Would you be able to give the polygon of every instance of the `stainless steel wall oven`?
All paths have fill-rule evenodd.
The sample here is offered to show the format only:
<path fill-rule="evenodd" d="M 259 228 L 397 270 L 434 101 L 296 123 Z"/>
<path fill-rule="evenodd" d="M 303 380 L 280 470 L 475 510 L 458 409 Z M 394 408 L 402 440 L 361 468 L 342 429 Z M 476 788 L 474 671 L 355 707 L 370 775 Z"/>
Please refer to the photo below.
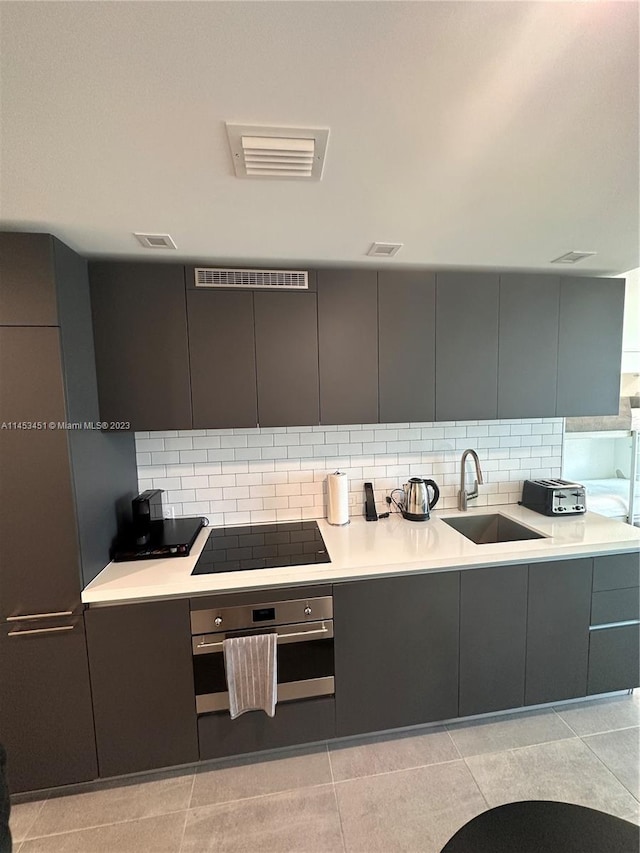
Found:
<path fill-rule="evenodd" d="M 226 711 L 229 707 L 229 702 L 223 656 L 223 640 L 227 638 L 273 632 L 277 634 L 277 703 L 334 695 L 334 655 L 333 600 L 331 595 L 281 600 L 272 600 L 266 592 L 264 600 L 257 603 L 218 607 L 211 605 L 211 600 L 204 602 L 194 599 L 191 603 L 191 628 L 197 715 Z"/>

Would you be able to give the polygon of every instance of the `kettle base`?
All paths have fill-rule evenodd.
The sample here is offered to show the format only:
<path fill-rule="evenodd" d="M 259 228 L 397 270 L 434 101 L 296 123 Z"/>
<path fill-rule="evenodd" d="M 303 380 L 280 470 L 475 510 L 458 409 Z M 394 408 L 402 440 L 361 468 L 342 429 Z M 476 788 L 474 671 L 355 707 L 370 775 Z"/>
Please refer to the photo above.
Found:
<path fill-rule="evenodd" d="M 420 514 L 411 513 L 401 510 L 401 514 L 406 520 L 413 521 L 425 521 L 429 520 L 430 516 L 429 514 L 420 513 Z"/>

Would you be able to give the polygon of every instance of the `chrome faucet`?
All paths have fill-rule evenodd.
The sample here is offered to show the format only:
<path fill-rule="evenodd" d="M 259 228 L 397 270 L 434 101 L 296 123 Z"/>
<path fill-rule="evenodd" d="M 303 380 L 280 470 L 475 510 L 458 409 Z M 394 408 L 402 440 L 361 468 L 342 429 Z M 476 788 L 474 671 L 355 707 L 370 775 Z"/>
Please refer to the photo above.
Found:
<path fill-rule="evenodd" d="M 458 493 L 458 506 L 459 510 L 466 511 L 468 501 L 478 497 L 478 486 L 483 483 L 483 477 L 478 456 L 475 450 L 471 449 L 466 449 L 463 453 L 461 461 L 461 466 L 460 489 Z M 476 478 L 473 490 L 468 493 L 465 488 L 465 468 L 467 455 L 471 455 L 475 464 L 476 474 Z"/>

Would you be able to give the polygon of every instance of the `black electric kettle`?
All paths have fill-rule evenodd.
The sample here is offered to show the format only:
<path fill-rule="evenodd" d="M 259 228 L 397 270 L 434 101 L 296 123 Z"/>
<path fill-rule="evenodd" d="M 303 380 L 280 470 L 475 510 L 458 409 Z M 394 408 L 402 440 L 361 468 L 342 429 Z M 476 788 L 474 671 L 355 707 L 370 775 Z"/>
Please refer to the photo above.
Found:
<path fill-rule="evenodd" d="M 429 519 L 431 510 L 436 504 L 439 498 L 439 489 L 434 480 L 413 477 L 404 485 L 403 489 L 394 489 L 391 494 L 402 491 L 404 498 L 400 501 L 394 501 L 405 519 L 413 521 L 424 521 Z M 429 500 L 429 486 L 433 492 L 433 498 Z"/>

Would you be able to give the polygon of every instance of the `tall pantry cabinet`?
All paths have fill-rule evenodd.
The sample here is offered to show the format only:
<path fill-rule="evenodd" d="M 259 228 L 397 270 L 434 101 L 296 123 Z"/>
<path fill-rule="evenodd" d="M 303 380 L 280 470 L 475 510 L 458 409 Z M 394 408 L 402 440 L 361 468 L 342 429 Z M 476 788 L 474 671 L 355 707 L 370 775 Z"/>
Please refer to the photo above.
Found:
<path fill-rule="evenodd" d="M 48 234 L 0 233 L 0 573 L 0 740 L 7 749 L 9 785 L 14 792 L 44 788 L 96 778 L 97 766 L 83 616 L 80 591 L 108 562 L 110 541 L 117 531 L 116 505 L 124 505 L 136 490 L 135 455 L 132 432 L 110 433 L 86 428 L 66 429 L 63 424 L 99 421 L 86 261 Z"/>

